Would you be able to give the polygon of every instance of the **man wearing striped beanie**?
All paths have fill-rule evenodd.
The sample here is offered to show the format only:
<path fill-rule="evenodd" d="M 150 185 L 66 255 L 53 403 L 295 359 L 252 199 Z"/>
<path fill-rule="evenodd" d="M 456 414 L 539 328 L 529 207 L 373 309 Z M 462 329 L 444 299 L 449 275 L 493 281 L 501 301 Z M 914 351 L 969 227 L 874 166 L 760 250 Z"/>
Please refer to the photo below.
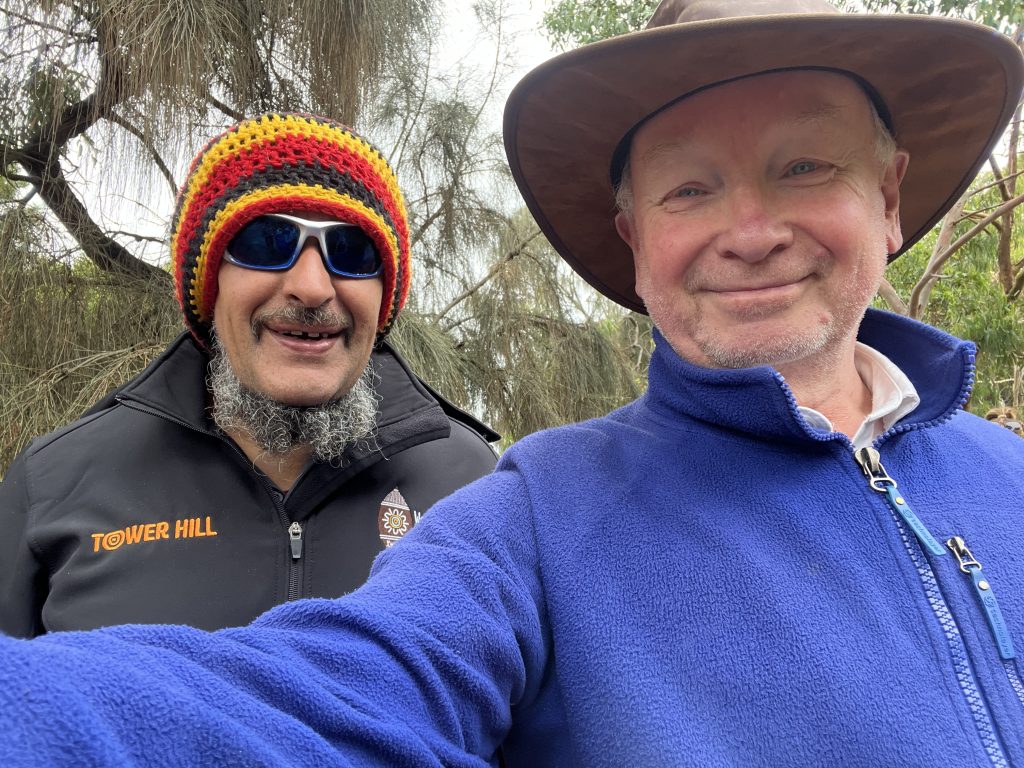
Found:
<path fill-rule="evenodd" d="M 362 583 L 374 555 L 406 533 L 433 502 L 493 468 L 495 457 L 487 443 L 498 435 L 444 400 L 415 375 L 384 339 L 404 304 L 410 284 L 409 231 L 404 201 L 393 171 L 377 149 L 342 124 L 306 114 L 270 114 L 241 122 L 211 140 L 193 160 L 172 218 L 170 245 L 174 283 L 187 330 L 146 370 L 72 426 L 34 442 L 11 467 L 0 490 L 0 631 L 21 636 L 123 623 L 182 623 L 209 629 L 242 624 L 279 602 L 300 597 L 341 595 Z"/>

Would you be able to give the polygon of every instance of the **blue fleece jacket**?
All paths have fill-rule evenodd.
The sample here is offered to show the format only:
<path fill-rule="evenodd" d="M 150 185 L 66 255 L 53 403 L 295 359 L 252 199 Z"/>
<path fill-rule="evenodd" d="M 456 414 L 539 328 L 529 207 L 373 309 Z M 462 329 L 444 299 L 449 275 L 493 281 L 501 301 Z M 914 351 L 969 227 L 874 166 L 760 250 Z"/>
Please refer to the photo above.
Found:
<path fill-rule="evenodd" d="M 1024 766 L 1024 686 L 1017 652 L 1024 653 L 1024 440 L 960 410 L 973 374 L 973 347 L 910 321 L 872 311 L 862 327 L 861 340 L 895 360 L 922 393 L 922 406 L 875 442 L 882 465 L 899 488 L 872 489 L 845 436 L 815 431 L 799 416 L 790 390 L 773 370 L 715 371 L 687 365 L 659 337 L 646 396 L 605 418 L 532 436 L 507 452 L 495 473 L 440 503 L 410 535 L 382 555 L 367 586 L 341 600 L 297 602 L 273 610 L 249 628 L 209 634 L 177 627 L 131 627 L 0 643 L 0 765 L 69 765 L 492 765 L 500 743 L 509 766 Z M 959 536 L 978 562 L 963 571 L 944 541 Z M 905 521 L 912 513 L 940 544 L 929 553 Z"/>

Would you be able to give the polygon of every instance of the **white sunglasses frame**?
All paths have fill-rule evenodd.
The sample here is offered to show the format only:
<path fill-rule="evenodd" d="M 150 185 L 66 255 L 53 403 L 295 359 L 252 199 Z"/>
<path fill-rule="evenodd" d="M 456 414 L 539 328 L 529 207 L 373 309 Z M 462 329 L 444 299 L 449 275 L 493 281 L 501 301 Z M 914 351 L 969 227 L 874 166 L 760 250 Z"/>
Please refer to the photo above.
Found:
<path fill-rule="evenodd" d="M 286 271 L 295 266 L 307 240 L 311 237 L 315 238 L 319 246 L 321 259 L 327 272 L 333 276 L 354 279 L 370 279 L 380 277 L 383 272 L 383 259 L 377 270 L 370 274 L 349 273 L 332 268 L 327 257 L 327 245 L 324 232 L 336 226 L 360 228 L 355 224 L 335 220 L 325 221 L 313 221 L 289 214 L 277 213 L 267 213 L 255 218 L 274 218 L 286 220 L 299 227 L 299 237 L 295 250 L 286 263 L 280 266 L 257 266 L 238 261 L 230 252 L 230 245 L 225 250 L 223 258 L 228 262 L 245 269 L 260 271 Z"/>

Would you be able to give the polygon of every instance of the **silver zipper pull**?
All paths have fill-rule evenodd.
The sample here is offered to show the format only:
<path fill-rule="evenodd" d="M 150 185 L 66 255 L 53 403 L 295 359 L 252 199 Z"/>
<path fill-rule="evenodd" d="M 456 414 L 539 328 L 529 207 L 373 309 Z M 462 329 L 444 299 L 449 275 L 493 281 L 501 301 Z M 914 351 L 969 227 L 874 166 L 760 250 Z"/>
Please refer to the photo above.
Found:
<path fill-rule="evenodd" d="M 301 526 L 298 522 L 292 522 L 288 530 L 290 541 L 292 560 L 299 560 L 302 555 L 302 536 L 303 530 Z"/>
<path fill-rule="evenodd" d="M 857 450 L 854 455 L 857 462 L 868 479 L 873 490 L 884 493 L 887 485 L 896 486 L 895 480 L 888 476 L 880 461 L 880 453 L 872 447 L 868 446 Z"/>
<path fill-rule="evenodd" d="M 975 569 L 981 569 L 981 564 L 975 559 L 973 555 L 967 547 L 964 539 L 958 536 L 954 536 L 947 540 L 946 544 L 956 557 L 959 563 L 960 570 L 964 573 L 970 575 L 972 567 Z"/>
<path fill-rule="evenodd" d="M 1016 658 L 1012 639 L 990 583 L 983 573 L 981 564 L 976 559 L 966 545 L 964 539 L 958 536 L 953 536 L 945 542 L 959 562 L 961 571 L 969 575 L 981 604 L 998 649 L 1001 659 L 1008 660 Z"/>
<path fill-rule="evenodd" d="M 857 450 L 854 454 L 855 459 L 867 478 L 872 489 L 885 495 L 890 506 L 913 532 L 922 546 L 933 555 L 940 556 L 945 555 L 945 550 L 898 492 L 895 480 L 888 475 L 881 463 L 879 451 L 869 446 Z"/>

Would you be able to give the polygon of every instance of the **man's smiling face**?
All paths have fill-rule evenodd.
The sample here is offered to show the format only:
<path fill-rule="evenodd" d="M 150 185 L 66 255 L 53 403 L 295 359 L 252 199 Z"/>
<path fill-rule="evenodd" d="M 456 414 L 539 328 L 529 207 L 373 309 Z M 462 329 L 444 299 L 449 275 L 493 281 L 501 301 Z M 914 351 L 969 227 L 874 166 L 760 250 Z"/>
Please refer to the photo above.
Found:
<path fill-rule="evenodd" d="M 223 260 L 218 273 L 218 293 L 214 308 L 214 327 L 236 376 L 244 386 L 286 405 L 309 406 L 332 401 L 348 392 L 366 367 L 374 343 L 383 290 L 382 278 L 350 279 L 331 275 L 326 269 L 316 239 L 308 239 L 294 267 L 283 271 L 263 271 L 247 269 Z M 311 219 L 320 218 L 309 214 L 299 214 Z"/>
<path fill-rule="evenodd" d="M 634 252 L 638 291 L 655 323 L 680 355 L 702 366 L 731 368 L 766 364 L 781 367 L 825 360 L 827 352 L 853 342 L 862 314 L 878 287 L 888 256 L 902 244 L 898 214 L 898 187 L 907 159 L 903 151 L 882 159 L 869 103 L 860 88 L 847 77 L 826 72 L 795 71 L 757 76 L 715 87 L 686 99 L 652 118 L 638 130 L 631 147 L 632 209 L 616 218 L 618 230 Z"/>

